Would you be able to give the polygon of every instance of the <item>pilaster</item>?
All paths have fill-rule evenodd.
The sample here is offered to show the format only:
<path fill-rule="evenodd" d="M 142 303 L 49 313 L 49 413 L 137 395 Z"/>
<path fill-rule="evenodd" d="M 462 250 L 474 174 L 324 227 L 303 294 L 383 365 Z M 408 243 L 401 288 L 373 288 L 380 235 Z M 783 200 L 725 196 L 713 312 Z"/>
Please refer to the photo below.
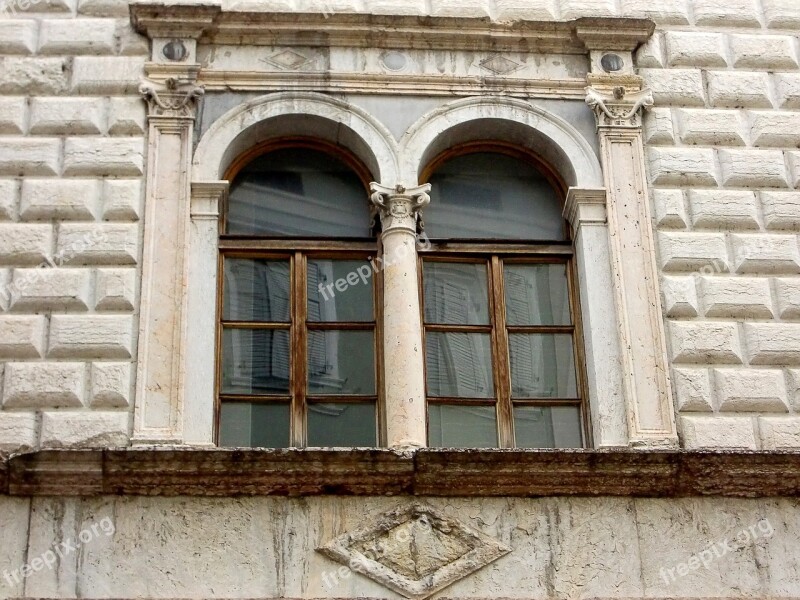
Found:
<path fill-rule="evenodd" d="M 661 307 L 647 184 L 641 123 L 641 111 L 653 104 L 652 93 L 642 87 L 641 78 L 626 72 L 589 75 L 586 101 L 596 114 L 607 197 L 607 209 L 610 258 L 618 331 L 623 389 L 628 423 L 629 444 L 636 446 L 677 446 L 677 437 L 668 370 L 663 318 Z"/>
<path fill-rule="evenodd" d="M 572 226 L 580 293 L 589 401 L 594 447 L 599 448 L 623 447 L 628 445 L 627 409 L 623 397 L 622 356 L 618 332 L 618 320 L 615 308 L 614 286 L 611 272 L 610 245 L 607 216 L 607 193 L 605 188 L 569 188 L 563 215 Z"/>
<path fill-rule="evenodd" d="M 193 127 L 198 99 L 203 95 L 203 89 L 196 85 L 197 69 L 193 61 L 196 44 L 194 39 L 174 39 L 164 43 L 154 40 L 152 46 L 153 62 L 146 64 L 146 78 L 139 89 L 148 107 L 148 163 L 144 220 L 144 240 L 137 386 L 133 443 L 138 444 L 183 444 L 186 388 L 187 326 L 188 249 L 190 245 L 190 174 Z"/>

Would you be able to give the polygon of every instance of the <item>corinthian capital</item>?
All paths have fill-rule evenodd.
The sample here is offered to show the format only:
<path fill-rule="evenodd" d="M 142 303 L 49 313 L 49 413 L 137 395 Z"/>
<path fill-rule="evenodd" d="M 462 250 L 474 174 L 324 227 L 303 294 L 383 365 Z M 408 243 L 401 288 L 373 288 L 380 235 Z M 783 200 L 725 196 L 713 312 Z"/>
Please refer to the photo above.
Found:
<path fill-rule="evenodd" d="M 377 183 L 371 183 L 371 201 L 374 206 L 379 211 L 384 233 L 394 229 L 404 229 L 416 234 L 421 209 L 430 202 L 429 193 L 431 189 L 430 184 L 409 188 L 399 185 L 393 188 L 381 185 Z"/>
<path fill-rule="evenodd" d="M 592 86 L 585 88 L 587 94 L 586 103 L 594 110 L 597 120 L 598 127 L 636 128 L 641 126 L 641 117 L 642 109 L 651 107 L 654 102 L 651 90 L 646 88 L 638 91 L 633 91 L 623 86 L 617 86 L 608 91 Z"/>
<path fill-rule="evenodd" d="M 168 79 L 163 84 L 148 80 L 144 81 L 138 89 L 148 104 L 148 116 L 183 118 L 194 118 L 197 100 L 205 94 L 204 88 L 196 85 L 193 81 L 181 82 L 175 79 Z"/>

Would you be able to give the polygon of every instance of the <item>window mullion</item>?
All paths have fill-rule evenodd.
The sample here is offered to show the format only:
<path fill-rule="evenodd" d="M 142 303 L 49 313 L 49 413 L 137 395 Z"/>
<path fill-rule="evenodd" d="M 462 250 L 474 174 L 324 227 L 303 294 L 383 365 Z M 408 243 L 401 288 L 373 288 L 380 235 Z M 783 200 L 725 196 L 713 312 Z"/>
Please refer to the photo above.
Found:
<path fill-rule="evenodd" d="M 306 417 L 307 349 L 307 331 L 306 327 L 307 313 L 307 287 L 306 256 L 300 252 L 296 252 L 292 260 L 292 282 L 291 286 L 292 314 L 292 323 L 291 346 L 292 350 L 291 365 L 292 398 L 291 415 L 292 445 L 299 447 L 305 447 L 307 442 Z"/>
<path fill-rule="evenodd" d="M 502 262 L 498 256 L 493 256 L 491 260 L 489 285 L 492 328 L 493 364 L 498 421 L 499 445 L 503 448 L 510 448 L 514 446 L 513 409 L 511 401 L 511 391 L 508 342 L 508 337 L 505 325 L 505 304 L 503 280 Z"/>

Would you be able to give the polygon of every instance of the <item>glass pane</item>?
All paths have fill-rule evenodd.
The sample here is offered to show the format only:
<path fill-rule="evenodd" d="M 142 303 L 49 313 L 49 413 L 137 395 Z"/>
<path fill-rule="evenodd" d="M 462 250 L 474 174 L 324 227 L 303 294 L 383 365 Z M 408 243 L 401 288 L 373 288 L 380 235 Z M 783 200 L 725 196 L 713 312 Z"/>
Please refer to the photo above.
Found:
<path fill-rule="evenodd" d="M 543 175 L 528 162 L 499 153 L 475 153 L 456 157 L 448 161 L 431 176 L 431 203 L 424 211 L 425 230 L 430 238 L 514 239 L 560 241 L 565 239 L 565 226 L 558 194 Z"/>
<path fill-rule="evenodd" d="M 288 261 L 272 261 L 226 258 L 224 262 L 224 303 L 223 319 L 230 321 L 269 322 L 288 322 L 290 318 L 290 277 Z"/>
<path fill-rule="evenodd" d="M 578 398 L 577 391 L 572 336 L 568 334 L 510 334 L 509 338 L 511 367 L 512 398 Z"/>
<path fill-rule="evenodd" d="M 508 325 L 570 325 L 571 321 L 565 264 L 536 264 L 522 265 L 505 263 L 504 268 L 505 291 L 506 297 L 506 320 Z"/>
<path fill-rule="evenodd" d="M 227 230 L 228 234 L 294 237 L 368 237 L 370 232 L 370 214 L 367 191 L 356 173 L 342 161 L 323 152 L 304 148 L 288 148 L 268 153 L 253 160 L 238 174 L 232 183 L 228 203 Z"/>
<path fill-rule="evenodd" d="M 377 447 L 377 440 L 376 409 L 375 404 L 308 404 L 308 445 L 319 447 Z"/>
<path fill-rule="evenodd" d="M 487 269 L 486 263 L 471 264 L 424 261 L 424 289 L 425 323 L 438 324 L 483 325 L 489 324 Z"/>
<path fill-rule="evenodd" d="M 546 407 L 520 407 L 514 407 L 516 447 L 521 448 L 579 448 L 583 446 L 582 441 L 580 408 L 570 406 Z"/>
<path fill-rule="evenodd" d="M 497 435 L 496 412 L 494 407 L 439 405 L 428 405 L 429 419 L 429 445 L 434 447 L 471 448 L 482 448 L 497 447 Z"/>
<path fill-rule="evenodd" d="M 290 358 L 290 339 L 288 330 L 271 330 L 229 329 L 223 330 L 223 361 L 221 389 L 223 394 L 288 394 L 289 388 Z"/>
<path fill-rule="evenodd" d="M 313 322 L 361 322 L 374 320 L 373 283 L 374 272 L 369 262 L 365 260 L 309 260 L 307 269 L 308 307 L 308 321 Z"/>
<path fill-rule="evenodd" d="M 489 334 L 465 333 L 449 333 L 427 332 L 426 337 L 427 377 L 428 395 L 436 397 L 494 398 L 491 351 Z"/>
<path fill-rule="evenodd" d="M 259 447 L 276 448 L 287 447 L 289 443 L 290 408 L 288 404 L 259 404 L 237 403 L 222 403 L 220 426 L 220 446 L 235 447 Z"/>
<path fill-rule="evenodd" d="M 375 372 L 374 331 L 308 331 L 308 395 L 376 395 Z"/>

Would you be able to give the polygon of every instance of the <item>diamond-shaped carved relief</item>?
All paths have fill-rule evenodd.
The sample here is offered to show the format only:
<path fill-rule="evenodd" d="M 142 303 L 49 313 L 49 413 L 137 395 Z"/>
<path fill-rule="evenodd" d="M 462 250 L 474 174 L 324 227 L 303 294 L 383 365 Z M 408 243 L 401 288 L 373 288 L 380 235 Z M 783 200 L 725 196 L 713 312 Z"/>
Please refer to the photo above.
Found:
<path fill-rule="evenodd" d="M 283 69 L 296 70 L 312 60 L 310 58 L 293 50 L 284 50 L 265 59 L 265 61 Z"/>
<path fill-rule="evenodd" d="M 511 60 L 499 54 L 490 57 L 484 60 L 479 63 L 481 67 L 495 74 L 500 75 L 507 74 L 520 68 L 524 65 Z"/>
<path fill-rule="evenodd" d="M 421 600 L 476 571 L 510 552 L 510 548 L 499 541 L 439 512 L 428 505 L 414 504 L 383 513 L 375 523 L 344 534 L 332 540 L 322 547 L 318 551 L 408 598 Z"/>

